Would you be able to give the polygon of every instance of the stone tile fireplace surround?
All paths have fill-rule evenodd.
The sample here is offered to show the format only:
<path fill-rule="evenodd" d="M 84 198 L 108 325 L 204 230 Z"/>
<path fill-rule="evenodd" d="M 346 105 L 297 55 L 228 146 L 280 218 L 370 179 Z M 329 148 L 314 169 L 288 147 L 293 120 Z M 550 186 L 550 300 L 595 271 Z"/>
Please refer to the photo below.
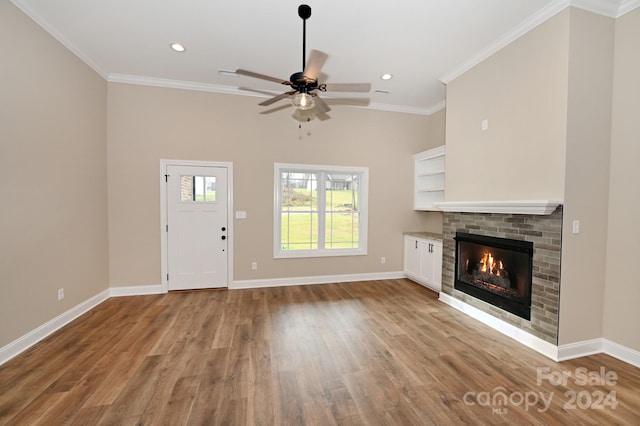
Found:
<path fill-rule="evenodd" d="M 550 214 L 485 213 L 445 211 L 443 226 L 443 260 L 442 293 L 491 315 L 552 345 L 557 346 L 558 334 L 558 319 L 562 224 L 562 206 L 560 205 Z M 473 234 L 528 241 L 534 243 L 531 313 L 531 320 L 526 320 L 467 294 L 454 289 L 455 259 L 455 238 L 456 232 L 467 232 Z"/>

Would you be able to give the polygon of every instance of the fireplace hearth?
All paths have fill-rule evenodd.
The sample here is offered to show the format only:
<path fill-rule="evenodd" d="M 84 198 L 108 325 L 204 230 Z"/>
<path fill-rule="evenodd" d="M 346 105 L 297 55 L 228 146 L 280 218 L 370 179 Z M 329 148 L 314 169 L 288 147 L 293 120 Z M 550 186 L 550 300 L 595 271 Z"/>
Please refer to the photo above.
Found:
<path fill-rule="evenodd" d="M 480 235 L 462 232 L 457 232 L 455 238 L 456 243 L 455 260 L 455 275 L 454 288 L 493 305 L 527 320 L 531 320 L 531 303 L 533 260 L 533 242 Z"/>

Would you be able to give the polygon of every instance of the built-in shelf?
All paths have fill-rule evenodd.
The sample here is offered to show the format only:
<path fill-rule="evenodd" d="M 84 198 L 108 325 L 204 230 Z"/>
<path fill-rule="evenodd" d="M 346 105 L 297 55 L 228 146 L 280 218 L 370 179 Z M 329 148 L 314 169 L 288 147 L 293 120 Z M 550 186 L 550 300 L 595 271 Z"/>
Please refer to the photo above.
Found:
<path fill-rule="evenodd" d="M 444 201 L 445 159 L 445 146 L 440 146 L 414 155 L 414 210 L 438 210 L 434 203 Z"/>
<path fill-rule="evenodd" d="M 432 176 L 437 175 L 444 174 L 444 170 L 435 170 L 437 171 L 426 172 L 418 174 L 416 175 L 419 177 L 428 176 Z"/>
<path fill-rule="evenodd" d="M 439 192 L 443 191 L 443 188 L 439 187 L 435 188 L 427 188 L 419 189 L 415 192 Z"/>

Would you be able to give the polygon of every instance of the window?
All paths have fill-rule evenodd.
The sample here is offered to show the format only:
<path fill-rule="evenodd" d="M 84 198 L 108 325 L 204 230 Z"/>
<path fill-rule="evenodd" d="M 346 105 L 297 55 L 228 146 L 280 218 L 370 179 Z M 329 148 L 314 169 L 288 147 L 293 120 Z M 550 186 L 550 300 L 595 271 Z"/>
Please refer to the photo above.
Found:
<path fill-rule="evenodd" d="M 368 169 L 359 167 L 319 166 L 313 165 L 275 164 L 274 258 L 358 255 L 367 255 L 367 215 Z"/>

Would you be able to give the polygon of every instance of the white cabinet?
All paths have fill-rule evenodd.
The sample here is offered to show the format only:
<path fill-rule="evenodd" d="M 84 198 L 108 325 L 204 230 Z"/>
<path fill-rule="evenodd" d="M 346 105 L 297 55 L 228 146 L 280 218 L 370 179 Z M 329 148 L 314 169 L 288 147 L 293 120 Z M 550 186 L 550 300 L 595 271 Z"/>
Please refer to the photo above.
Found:
<path fill-rule="evenodd" d="M 442 241 L 440 240 L 421 237 L 410 235 L 405 235 L 404 240 L 404 272 L 407 277 L 437 292 L 441 292 L 442 262 Z"/>
<path fill-rule="evenodd" d="M 414 210 L 438 210 L 433 203 L 444 201 L 445 157 L 445 145 L 433 149 L 419 153 L 414 155 Z"/>

